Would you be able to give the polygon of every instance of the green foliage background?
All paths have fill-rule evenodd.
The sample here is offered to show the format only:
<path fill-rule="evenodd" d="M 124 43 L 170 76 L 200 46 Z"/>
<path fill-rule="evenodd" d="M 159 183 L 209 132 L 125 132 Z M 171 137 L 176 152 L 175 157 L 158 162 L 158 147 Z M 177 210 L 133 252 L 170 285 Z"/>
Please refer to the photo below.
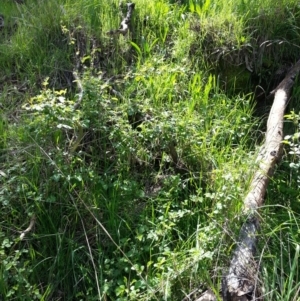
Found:
<path fill-rule="evenodd" d="M 277 84 L 291 65 L 299 58 L 299 4 L 293 0 L 285 0 L 278 4 L 273 1 L 215 0 L 198 1 L 136 0 L 130 32 L 124 36 L 106 34 L 112 29 L 117 29 L 122 19 L 120 12 L 126 13 L 126 5 L 113 0 L 93 1 L 82 0 L 14 1 L 2 0 L 0 10 L 6 23 L 0 32 L 0 202 L 2 209 L 0 215 L 0 300 L 181 300 L 197 287 L 200 293 L 209 286 L 219 298 L 221 278 L 228 266 L 244 216 L 240 216 L 242 204 L 254 169 L 256 153 L 262 140 L 268 110 L 272 103 L 266 96 Z M 299 300 L 299 294 L 299 108 L 296 100 L 299 93 L 296 84 L 287 111 L 286 121 L 285 155 L 268 189 L 265 205 L 260 212 L 262 225 L 258 259 L 262 267 L 256 283 L 264 286 L 265 300 Z M 35 217 L 35 227 L 21 240 L 20 235 Z"/>

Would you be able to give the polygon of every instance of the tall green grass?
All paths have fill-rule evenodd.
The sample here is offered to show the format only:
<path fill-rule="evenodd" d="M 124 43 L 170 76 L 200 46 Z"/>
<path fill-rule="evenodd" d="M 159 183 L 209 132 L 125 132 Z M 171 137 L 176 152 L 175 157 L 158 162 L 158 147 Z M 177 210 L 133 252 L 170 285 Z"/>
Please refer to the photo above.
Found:
<path fill-rule="evenodd" d="M 253 70 L 260 79 L 269 71 L 263 68 L 268 60 L 297 56 L 288 46 L 297 39 L 298 13 L 295 1 L 286 1 L 282 8 L 266 2 L 257 4 L 250 1 L 184 1 L 180 4 L 166 1 L 135 1 L 136 7 L 132 21 L 132 30 L 128 36 L 110 36 L 105 33 L 118 27 L 122 18 L 118 1 L 51 1 L 33 1 L 20 6 L 7 0 L 1 9 L 10 22 L 15 17 L 18 25 L 14 32 L 6 28 L 0 44 L 1 111 L 0 128 L 0 201 L 2 206 L 0 236 L 0 294 L 4 300 L 180 300 L 196 287 L 209 287 L 218 295 L 222 275 L 229 262 L 241 220 L 236 222 L 253 172 L 260 121 L 253 116 L 254 106 L 250 74 L 245 65 L 246 55 L 253 64 Z M 286 215 L 274 217 L 274 226 L 264 228 L 262 238 L 266 240 L 261 257 L 266 264 L 259 281 L 265 282 L 266 296 L 279 299 L 284 294 L 296 300 L 298 293 L 297 279 L 298 275 L 297 227 L 296 218 L 288 219 Z M 78 98 L 78 88 L 71 73 L 75 70 L 79 73 L 84 92 L 81 106 L 75 110 L 74 105 Z M 34 229 L 20 241 L 20 234 L 28 225 L 33 215 L 37 217 Z M 276 276 L 269 260 L 278 254 L 282 256 L 275 265 L 281 274 Z M 272 19 L 278 10 L 293 26 L 293 31 L 283 25 L 284 18 Z M 288 231 L 290 240 L 279 231 L 286 222 L 293 225 Z M 259 50 L 267 38 L 274 50 Z M 288 42 L 282 46 L 277 40 L 279 31 Z M 258 52 L 262 61 L 251 61 L 250 55 Z M 281 250 L 272 247 L 270 239 L 281 245 Z M 272 205 L 266 215 L 277 211 Z M 282 183 L 289 184 L 292 191 L 292 183 L 283 178 Z M 291 263 L 283 267 L 286 257 Z M 294 249 L 290 256 L 285 248 Z M 258 43 L 263 33 L 268 34 Z M 285 186 L 279 183 L 271 188 Z"/>

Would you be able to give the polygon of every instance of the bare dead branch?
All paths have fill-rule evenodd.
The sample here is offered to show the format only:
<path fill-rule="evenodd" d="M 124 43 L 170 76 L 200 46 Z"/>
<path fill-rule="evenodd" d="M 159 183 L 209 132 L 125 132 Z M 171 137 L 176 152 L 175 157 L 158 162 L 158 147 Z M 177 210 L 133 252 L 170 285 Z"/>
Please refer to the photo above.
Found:
<path fill-rule="evenodd" d="M 223 281 L 222 290 L 223 300 L 230 301 L 239 301 L 248 300 L 245 296 L 259 294 L 259 289 L 256 284 L 257 282 L 258 266 L 255 259 L 256 251 L 257 235 L 259 228 L 259 221 L 256 215 L 257 209 L 262 206 L 269 181 L 273 174 L 275 165 L 281 158 L 282 149 L 283 129 L 284 112 L 287 105 L 291 89 L 300 70 L 300 59 L 289 72 L 284 79 L 275 90 L 275 95 L 273 104 L 268 118 L 266 136 L 265 141 L 261 148 L 256 161 L 258 165 L 258 169 L 254 174 L 249 191 L 244 200 L 243 213 L 247 215 L 245 223 L 240 231 L 239 242 L 234 252 L 227 276 Z"/>
<path fill-rule="evenodd" d="M 109 34 L 121 34 L 125 35 L 128 32 L 131 19 L 133 11 L 135 7 L 135 3 L 127 3 L 127 13 L 124 19 L 121 21 L 120 28 L 116 30 L 112 30 L 106 33 Z M 76 70 L 73 71 L 74 82 L 76 82 L 78 90 L 78 99 L 74 105 L 74 110 L 78 109 L 80 107 L 83 97 L 84 90 L 83 87 L 82 83 L 79 76 L 78 75 L 77 71 L 79 68 L 80 63 L 79 62 L 79 58 L 77 58 Z M 109 87 L 109 93 L 119 98 L 119 99 L 123 99 L 123 97 L 121 93 L 120 93 L 112 87 Z"/>
<path fill-rule="evenodd" d="M 26 234 L 30 232 L 32 229 L 34 227 L 36 218 L 34 214 L 31 218 L 30 224 L 29 224 L 28 228 L 27 228 L 23 231 L 21 232 L 20 236 L 20 240 L 23 240 Z"/>
<path fill-rule="evenodd" d="M 127 13 L 125 17 L 121 22 L 119 29 L 115 30 L 111 30 L 106 33 L 110 35 L 116 34 L 120 34 L 124 35 L 128 32 L 131 19 L 133 11 L 135 7 L 135 4 L 133 3 L 127 3 Z"/>
<path fill-rule="evenodd" d="M 246 216 L 246 220 L 240 231 L 238 243 L 233 255 L 227 275 L 222 279 L 222 295 L 223 301 L 239 301 L 258 300 L 261 294 L 257 278 L 259 267 L 255 257 L 256 253 L 257 237 L 259 229 L 259 220 L 256 213 L 259 208 L 263 205 L 266 189 L 270 179 L 273 176 L 275 164 L 281 159 L 282 149 L 283 130 L 284 112 L 288 103 L 290 93 L 300 69 L 300 59 L 290 70 L 284 79 L 272 93 L 274 94 L 274 101 L 268 118 L 266 136 L 265 140 L 259 151 L 256 161 L 258 167 L 251 182 L 249 191 L 244 200 L 244 204 L 242 213 Z M 199 300 L 208 300 L 214 296 L 213 292 L 210 292 L 206 299 Z"/>

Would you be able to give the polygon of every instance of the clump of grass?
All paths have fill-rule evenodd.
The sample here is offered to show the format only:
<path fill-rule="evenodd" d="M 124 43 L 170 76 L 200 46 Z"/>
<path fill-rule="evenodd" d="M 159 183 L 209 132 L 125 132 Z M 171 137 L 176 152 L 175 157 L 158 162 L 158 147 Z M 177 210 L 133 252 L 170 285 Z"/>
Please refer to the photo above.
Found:
<path fill-rule="evenodd" d="M 117 28 L 121 19 L 118 1 L 62 1 L 35 2 L 21 6 L 7 6 L 7 11 L 20 17 L 18 30 L 0 47 L 8 51 L 0 59 L 3 75 L 8 76 L 11 70 L 15 71 L 18 87 L 17 92 L 8 82 L 1 95 L 1 104 L 5 110 L 0 127 L 0 148 L 4 171 L 0 173 L 2 214 L 0 257 L 5 264 L 0 271 L 0 292 L 5 298 L 54 300 L 87 298 L 93 300 L 182 300 L 193 288 L 208 284 L 213 290 L 218 291 L 223 268 L 227 264 L 229 253 L 238 225 L 231 221 L 238 216 L 251 173 L 256 140 L 253 130 L 258 128 L 258 120 L 252 116 L 253 104 L 251 95 L 236 92 L 234 97 L 227 94 L 217 69 L 226 66 L 226 61 L 233 63 L 236 54 L 249 55 L 248 43 L 252 42 L 258 21 L 246 19 L 259 8 L 244 1 L 221 2 L 205 1 L 200 5 L 198 1 L 189 1 L 187 6 L 161 1 L 136 1 L 131 33 L 127 36 L 107 36 L 106 31 Z M 297 249 L 291 258 L 293 273 L 290 278 L 281 277 L 281 291 L 292 297 L 297 296 Z M 78 71 L 83 90 L 81 106 L 74 108 L 76 100 L 71 74 L 74 69 Z M 25 228 L 33 214 L 37 217 L 35 230 L 20 242 L 18 232 Z M 28 89 L 25 94 L 19 87 L 26 82 Z M 265 4 L 266 15 L 272 13 L 271 6 Z M 271 292 L 278 281 L 271 280 L 269 284 Z M 244 27 L 254 21 L 255 30 Z M 10 99 L 16 101 L 17 109 L 13 109 Z"/>
<path fill-rule="evenodd" d="M 18 217 L 35 213 L 38 217 L 39 230 L 35 233 L 40 239 L 45 236 L 45 244 L 38 248 L 34 275 L 38 275 L 40 268 L 52 271 L 42 282 L 51 284 L 41 288 L 40 293 L 53 298 L 59 289 L 72 296 L 78 296 L 89 287 L 92 294 L 103 294 L 112 298 L 150 298 L 170 298 L 179 291 L 175 290 L 177 281 L 188 282 L 190 269 L 194 269 L 194 262 L 201 260 L 204 266 L 209 266 L 215 254 L 205 250 L 206 244 L 212 247 L 217 238 L 208 243 L 208 237 L 202 237 L 202 249 L 198 252 L 193 246 L 198 239 L 193 227 L 199 227 L 199 218 L 208 226 L 207 216 L 217 220 L 229 207 L 234 208 L 233 202 L 238 200 L 241 190 L 231 191 L 230 197 L 219 180 L 226 160 L 228 165 L 245 156 L 244 148 L 239 148 L 252 124 L 250 116 L 251 109 L 246 98 L 232 100 L 219 93 L 212 76 L 199 90 L 196 83 L 201 77 L 200 73 L 189 79 L 180 68 L 157 61 L 152 67 L 148 61 L 121 83 L 125 95 L 135 94 L 135 98 L 128 97 L 120 101 L 110 97 L 101 78 L 92 78 L 89 72 L 83 79 L 85 93 L 81 110 L 73 110 L 74 101 L 68 100 L 65 91 L 52 91 L 47 88 L 47 81 L 40 95 L 30 99 L 24 106 L 29 114 L 23 114 L 23 126 L 19 132 L 19 145 L 31 141 L 30 148 L 19 155 L 26 159 L 26 178 L 16 176 L 11 184 L 23 187 L 20 192 L 27 201 L 22 210 L 14 213 Z M 221 135 L 221 129 L 229 124 L 234 111 L 237 123 Z M 76 269 L 76 262 L 88 257 L 88 267 Z M 167 268 L 174 260 L 174 253 L 178 252 L 178 266 L 172 271 Z M 240 179 L 231 173 L 225 180 L 242 185 Z M 89 284 L 96 280 L 102 279 L 97 293 Z M 179 88 L 174 90 L 177 81 L 189 87 L 188 92 Z M 208 228 L 210 237 L 217 237 L 221 232 Z M 86 276 L 74 289 L 73 285 L 82 273 Z M 102 225 L 109 235 L 99 232 L 98 223 Z M 56 281 L 66 274 L 74 275 L 66 280 Z M 186 254 L 190 254 L 190 264 L 186 266 Z M 111 277 L 112 272 L 118 279 L 117 286 Z M 210 97 L 214 98 L 216 106 L 209 105 Z M 135 290 L 129 292 L 126 287 L 135 285 Z M 124 275 L 132 269 L 130 280 Z M 101 260 L 101 270 L 94 265 Z M 186 251 L 186 239 L 191 241 Z M 237 147 L 232 157 L 232 147 Z M 54 262 L 45 259 L 55 257 Z M 72 247 L 64 242 L 70 240 Z M 163 284 L 168 281 L 168 290 Z M 62 264 L 66 255 L 69 259 Z M 100 249 L 101 256 L 96 255 Z"/>
<path fill-rule="evenodd" d="M 273 218 L 263 224 L 270 224 L 266 236 L 265 245 L 263 246 L 262 261 L 262 273 L 260 281 L 260 285 L 263 287 L 263 291 L 266 300 L 298 300 L 300 295 L 299 278 L 299 246 L 298 242 L 299 236 L 295 233 L 299 232 L 299 226 L 297 221 L 298 217 L 298 213 L 294 212 L 290 208 L 278 205 L 272 205 L 265 208 L 264 211 L 268 212 L 268 216 L 272 215 Z M 279 213 L 280 217 L 275 217 Z"/>

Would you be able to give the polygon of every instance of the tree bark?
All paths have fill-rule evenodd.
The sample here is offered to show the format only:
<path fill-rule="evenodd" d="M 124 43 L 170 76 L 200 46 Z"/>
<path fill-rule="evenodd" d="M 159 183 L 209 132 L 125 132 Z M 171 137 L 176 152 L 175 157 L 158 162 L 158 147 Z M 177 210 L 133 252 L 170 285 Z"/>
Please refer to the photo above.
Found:
<path fill-rule="evenodd" d="M 255 258 L 256 256 L 257 235 L 259 230 L 259 220 L 256 212 L 263 204 L 266 191 L 269 181 L 273 174 L 276 163 L 280 161 L 282 150 L 284 111 L 287 105 L 290 93 L 300 69 L 300 59 L 290 70 L 284 79 L 271 94 L 274 94 L 274 100 L 267 123 L 267 128 L 265 140 L 259 151 L 256 161 L 258 167 L 253 176 L 248 193 L 244 199 L 242 212 L 245 216 L 245 222 L 240 231 L 237 245 L 233 254 L 228 272 L 222 281 L 222 293 L 223 301 L 235 301 L 262 300 L 257 279 L 259 268 Z M 203 300 L 213 299 L 211 290 L 208 290 L 208 295 L 202 294 Z"/>
<path fill-rule="evenodd" d="M 290 92 L 300 68 L 300 59 L 288 73 L 272 94 L 275 94 L 274 101 L 268 118 L 266 136 L 264 144 L 262 145 L 256 161 L 259 166 L 251 182 L 250 188 L 248 193 L 244 200 L 243 214 L 246 216 L 246 223 L 241 227 L 238 243 L 232 258 L 228 273 L 223 280 L 222 289 L 223 300 L 230 301 L 256 300 L 260 293 L 257 280 L 258 270 L 258 266 L 255 259 L 256 253 L 257 235 L 259 228 L 259 220 L 256 214 L 257 209 L 263 204 L 268 183 L 274 172 L 275 163 L 280 160 L 282 151 L 284 111 L 288 103 Z"/>

